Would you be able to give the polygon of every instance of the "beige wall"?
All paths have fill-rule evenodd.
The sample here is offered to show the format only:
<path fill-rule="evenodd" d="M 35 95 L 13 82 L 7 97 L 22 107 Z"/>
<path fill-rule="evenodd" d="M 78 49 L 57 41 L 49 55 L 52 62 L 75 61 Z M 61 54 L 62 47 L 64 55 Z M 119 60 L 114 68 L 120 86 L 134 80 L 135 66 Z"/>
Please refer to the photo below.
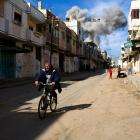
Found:
<path fill-rule="evenodd" d="M 16 54 L 16 78 L 27 77 L 33 77 L 39 72 L 40 68 L 40 62 L 36 59 L 35 54 L 36 54 L 36 50 L 35 47 L 34 47 L 32 52 L 28 53 L 20 53 Z"/>
<path fill-rule="evenodd" d="M 59 54 L 57 53 L 53 53 L 51 59 L 52 65 L 57 69 L 59 69 Z"/>
<path fill-rule="evenodd" d="M 49 63 L 50 61 L 50 53 L 48 49 L 49 48 L 44 48 L 42 54 L 42 67 L 44 67 L 44 63 L 47 62 Z"/>
<path fill-rule="evenodd" d="M 76 54 L 76 45 L 77 47 L 76 40 L 77 42 L 76 37 L 76 33 L 73 31 L 70 32 L 72 33 L 71 40 L 71 45 L 72 47 L 71 52 L 74 54 Z"/>
<path fill-rule="evenodd" d="M 8 24 L 6 24 L 10 26 L 7 26 L 8 33 L 9 35 L 14 37 L 17 38 L 24 40 L 26 40 L 26 36 L 27 22 L 27 14 L 25 12 L 27 9 L 27 5 L 21 0 L 19 0 L 18 4 L 16 0 L 11 0 L 11 2 L 7 1 L 5 1 L 5 5 L 4 16 L 7 21 Z M 15 11 L 19 11 L 21 13 L 22 17 L 22 21 L 21 25 L 18 25 L 14 23 L 14 13 Z"/>
<path fill-rule="evenodd" d="M 62 22 L 60 22 L 59 29 L 59 48 L 63 50 L 67 49 L 66 48 L 66 25 Z"/>
<path fill-rule="evenodd" d="M 133 64 L 133 71 L 136 72 L 140 72 L 140 55 L 139 53 L 136 57 L 135 55 L 135 59 L 132 60 Z"/>

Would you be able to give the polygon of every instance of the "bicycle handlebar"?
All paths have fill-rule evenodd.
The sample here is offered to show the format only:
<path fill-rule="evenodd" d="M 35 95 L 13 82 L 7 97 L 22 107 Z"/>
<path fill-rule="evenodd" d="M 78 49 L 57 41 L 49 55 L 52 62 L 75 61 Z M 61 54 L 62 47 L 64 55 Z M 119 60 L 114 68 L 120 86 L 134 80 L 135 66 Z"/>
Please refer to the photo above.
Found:
<path fill-rule="evenodd" d="M 41 82 L 40 82 L 38 83 L 44 86 L 52 86 L 54 84 L 50 83 L 45 84 Z"/>

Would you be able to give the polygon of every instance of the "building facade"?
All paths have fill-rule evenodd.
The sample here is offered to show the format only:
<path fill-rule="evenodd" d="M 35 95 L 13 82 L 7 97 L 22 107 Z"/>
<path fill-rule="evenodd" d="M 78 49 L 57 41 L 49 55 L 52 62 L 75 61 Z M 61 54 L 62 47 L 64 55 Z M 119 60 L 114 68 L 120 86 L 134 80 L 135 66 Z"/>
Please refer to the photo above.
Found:
<path fill-rule="evenodd" d="M 129 62 L 131 61 L 133 65 L 133 71 L 136 72 L 140 72 L 140 0 L 132 0 L 131 3 L 130 9 L 128 17 L 128 32 L 129 34 L 127 42 L 126 42 L 122 48 L 122 59 L 124 64 L 122 64 L 126 67 Z"/>
<path fill-rule="evenodd" d="M 51 64 L 62 73 L 64 72 L 68 73 L 72 73 L 81 70 L 91 69 L 88 67 L 96 67 L 96 63 L 95 58 L 96 60 L 95 53 L 97 51 L 90 47 L 88 47 L 84 44 L 83 39 L 82 30 L 79 21 L 72 21 L 64 22 L 59 19 L 51 12 L 45 9 L 41 9 L 41 3 L 39 2 L 37 8 L 28 3 L 23 0 L 7 0 L 0 0 L 0 79 L 6 79 L 28 77 L 33 77 L 39 72 L 41 67 L 43 67 L 45 62 L 53 63 Z"/>

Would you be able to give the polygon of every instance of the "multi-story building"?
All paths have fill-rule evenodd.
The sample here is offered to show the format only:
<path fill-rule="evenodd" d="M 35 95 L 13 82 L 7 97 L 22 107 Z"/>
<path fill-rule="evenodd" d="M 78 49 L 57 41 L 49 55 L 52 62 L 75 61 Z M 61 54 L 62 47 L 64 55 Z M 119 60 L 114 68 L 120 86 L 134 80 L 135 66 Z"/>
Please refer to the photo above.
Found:
<path fill-rule="evenodd" d="M 132 46 L 128 46 L 128 47 L 132 47 L 132 50 L 129 56 L 127 57 L 131 58 L 127 61 L 132 61 L 133 63 L 133 67 L 135 72 L 140 72 L 140 0 L 132 0 L 131 2 L 130 13 L 129 11 L 128 21 L 128 25 L 129 39 L 129 43 L 132 43 Z"/>
<path fill-rule="evenodd" d="M 80 68 L 82 71 L 85 61 L 85 57 L 84 59 L 85 55 L 84 57 L 85 52 L 84 51 L 83 36 L 83 32 L 79 21 L 72 19 L 70 18 L 72 17 L 68 18 L 67 19 L 65 22 L 66 26 L 70 29 L 76 33 L 77 37 L 76 45 L 77 43 L 76 48 L 76 52 L 77 56 L 75 58 L 76 64 L 78 63 L 76 70 Z"/>
<path fill-rule="evenodd" d="M 0 79 L 10 78 L 33 77 L 39 72 L 41 66 L 43 66 L 45 62 L 51 62 L 53 66 L 63 72 L 71 73 L 79 70 L 79 67 L 84 66 L 83 69 L 85 69 L 91 63 L 89 63 L 91 56 L 91 48 L 84 45 L 82 39 L 82 30 L 79 21 L 71 21 L 65 22 L 61 21 L 51 12 L 45 9 L 41 9 L 41 5 L 40 1 L 37 8 L 28 3 L 23 0 L 7 0 L 0 0 Z"/>
<path fill-rule="evenodd" d="M 29 3 L 28 2 L 27 11 L 27 19 L 26 40 L 28 45 L 31 46 L 32 50 L 32 55 L 28 54 L 30 57 L 30 59 L 28 58 L 30 60 L 32 61 L 29 68 L 28 60 L 25 60 L 26 62 L 25 66 L 27 67 L 27 73 L 29 70 L 31 66 L 34 70 L 30 71 L 30 75 L 29 76 L 32 74 L 34 75 L 38 73 L 43 62 L 43 56 L 42 58 L 43 53 L 43 49 L 45 45 L 45 16 L 35 7 L 34 7 Z M 21 57 L 24 57 L 26 59 L 27 57 L 27 54 L 24 54 L 26 55 Z M 24 71 L 25 73 L 25 70 Z"/>
<path fill-rule="evenodd" d="M 101 50 L 94 42 L 90 42 L 86 43 L 86 56 L 87 60 L 88 60 L 86 64 L 88 66 L 85 66 L 89 68 L 88 69 L 96 71 L 95 70 L 97 69 L 104 68 L 105 64 L 106 63 L 104 58 L 103 57 Z"/>
<path fill-rule="evenodd" d="M 72 37 L 71 35 L 71 47 L 72 45 L 71 53 L 72 59 L 71 57 L 71 62 L 72 72 L 78 71 L 79 69 L 79 61 L 77 55 L 77 49 L 76 51 L 77 47 L 77 40 L 78 38 L 76 33 L 72 30 L 71 31 L 72 35 L 71 33 Z"/>
<path fill-rule="evenodd" d="M 19 3 L 15 3 L 15 1 L 14 0 L 10 1 L 9 0 L 5 1 L 6 0 L 1 0 L 0 3 L 0 79 L 11 78 L 15 78 L 17 74 L 16 74 L 18 68 L 18 70 L 18 71 L 22 69 L 20 68 L 21 67 L 17 68 L 16 59 L 17 55 L 20 53 L 25 53 L 23 52 L 27 50 L 23 48 L 26 46 L 22 46 L 25 44 L 26 38 L 26 31 L 27 23 L 23 24 L 24 20 L 25 22 L 27 18 L 27 14 L 23 11 L 26 11 L 27 7 L 26 3 L 19 1 Z"/>
<path fill-rule="evenodd" d="M 41 61 L 41 56 L 42 52 L 41 48 L 44 44 L 44 38 L 43 27 L 42 25 L 45 20 L 45 18 L 41 12 L 40 12 L 34 7 L 29 4 L 28 4 L 22 0 L 17 1 L 15 0 L 6 0 L 8 1 L 1 0 L 0 3 L 0 14 L 1 12 L 0 19 L 0 71 L 0 77 L 1 79 L 10 78 L 31 77 L 36 75 L 40 69 Z"/>
<path fill-rule="evenodd" d="M 46 62 L 50 63 L 57 69 L 59 69 L 59 19 L 50 11 L 46 9 L 42 9 L 41 2 L 40 0 L 38 3 L 38 9 L 45 17 L 45 45 L 43 49 L 42 59 L 43 57 L 42 65 Z"/>
<path fill-rule="evenodd" d="M 82 27 L 81 29 L 81 25 L 79 21 L 71 18 L 72 17 L 68 18 L 67 18 L 65 22 L 66 26 L 75 32 L 78 36 L 80 40 L 83 40 L 83 35 L 84 33 Z"/>
<path fill-rule="evenodd" d="M 59 69 L 61 73 L 65 72 L 64 61 L 65 63 L 65 57 L 66 45 L 67 47 L 66 42 L 67 41 L 66 34 L 66 28 L 67 28 L 64 22 L 63 21 L 59 21 Z"/>
<path fill-rule="evenodd" d="M 64 69 L 66 73 L 71 73 L 72 69 L 71 71 L 72 68 L 71 67 L 71 48 L 72 50 L 71 37 L 72 35 L 70 34 L 72 34 L 70 29 L 68 28 L 66 28 L 66 45 L 65 56 L 64 67 L 65 65 Z"/>

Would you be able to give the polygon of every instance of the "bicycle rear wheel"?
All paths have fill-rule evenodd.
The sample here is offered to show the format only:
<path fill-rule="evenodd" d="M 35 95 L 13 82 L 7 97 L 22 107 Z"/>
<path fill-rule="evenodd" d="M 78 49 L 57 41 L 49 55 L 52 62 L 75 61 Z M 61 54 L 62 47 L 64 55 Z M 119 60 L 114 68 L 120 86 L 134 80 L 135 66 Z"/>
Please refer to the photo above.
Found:
<path fill-rule="evenodd" d="M 56 109 L 57 107 L 57 98 L 52 97 L 50 101 L 50 109 L 53 113 Z"/>
<path fill-rule="evenodd" d="M 38 115 L 41 120 L 45 118 L 46 116 L 46 112 L 48 107 L 48 103 L 46 102 L 48 102 L 46 96 L 42 96 L 39 102 L 38 109 Z"/>

